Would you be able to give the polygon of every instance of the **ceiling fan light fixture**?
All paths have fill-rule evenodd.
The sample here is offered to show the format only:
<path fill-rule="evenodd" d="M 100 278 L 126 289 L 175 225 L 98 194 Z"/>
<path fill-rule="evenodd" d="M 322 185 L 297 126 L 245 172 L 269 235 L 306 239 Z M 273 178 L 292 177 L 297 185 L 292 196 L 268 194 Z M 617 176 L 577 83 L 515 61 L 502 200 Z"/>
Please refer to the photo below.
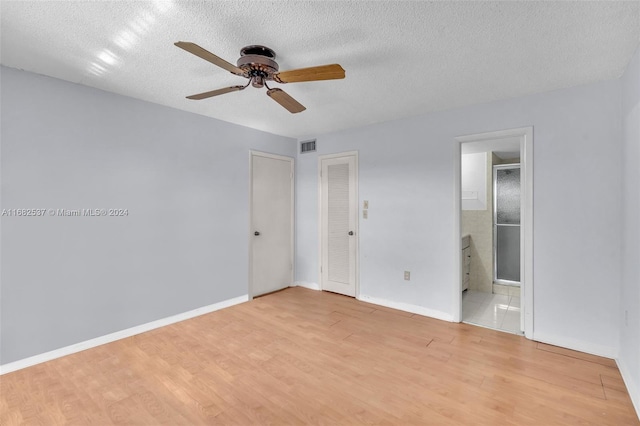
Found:
<path fill-rule="evenodd" d="M 256 88 L 260 88 L 264 87 L 265 83 L 264 78 L 261 76 L 255 76 L 253 77 L 252 78 L 252 86 Z"/>

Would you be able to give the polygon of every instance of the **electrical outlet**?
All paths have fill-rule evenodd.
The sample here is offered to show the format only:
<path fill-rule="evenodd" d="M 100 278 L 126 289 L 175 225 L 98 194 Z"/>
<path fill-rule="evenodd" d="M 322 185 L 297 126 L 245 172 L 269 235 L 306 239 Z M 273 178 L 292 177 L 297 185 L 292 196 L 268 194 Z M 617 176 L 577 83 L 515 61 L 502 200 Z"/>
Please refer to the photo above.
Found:
<path fill-rule="evenodd" d="M 368 217 L 368 210 L 363 210 L 363 219 L 367 219 Z"/>
<path fill-rule="evenodd" d="M 363 204 L 363 208 L 366 209 L 368 209 L 369 208 L 369 204 L 368 200 L 364 200 Z"/>
<path fill-rule="evenodd" d="M 409 281 L 410 279 L 410 271 L 404 271 L 404 280 L 405 280 Z"/>

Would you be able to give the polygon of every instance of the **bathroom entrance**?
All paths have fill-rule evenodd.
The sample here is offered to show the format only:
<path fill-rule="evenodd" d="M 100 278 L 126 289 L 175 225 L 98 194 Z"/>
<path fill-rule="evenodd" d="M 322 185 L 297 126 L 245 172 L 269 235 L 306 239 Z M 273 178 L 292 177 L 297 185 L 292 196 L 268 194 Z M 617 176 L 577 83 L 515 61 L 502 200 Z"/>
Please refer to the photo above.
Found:
<path fill-rule="evenodd" d="M 531 151 L 532 128 L 525 128 L 456 138 L 460 150 L 458 175 L 456 180 L 457 212 L 460 222 L 459 232 L 460 250 L 460 286 L 455 300 L 459 305 L 459 321 L 516 334 L 532 335 L 532 242 Z"/>

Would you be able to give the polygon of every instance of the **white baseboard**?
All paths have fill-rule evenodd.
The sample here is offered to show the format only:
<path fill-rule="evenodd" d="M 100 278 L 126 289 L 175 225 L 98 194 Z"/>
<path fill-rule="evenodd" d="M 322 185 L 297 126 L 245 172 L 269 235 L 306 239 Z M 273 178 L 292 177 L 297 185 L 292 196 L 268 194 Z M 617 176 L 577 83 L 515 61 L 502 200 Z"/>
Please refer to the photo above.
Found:
<path fill-rule="evenodd" d="M 297 281 L 292 284 L 292 288 L 294 286 L 299 286 L 301 287 L 319 291 L 321 289 L 318 283 L 311 282 Z"/>
<path fill-rule="evenodd" d="M 369 303 L 416 314 L 441 320 L 451 322 L 453 321 L 453 316 L 447 313 L 416 305 L 399 302 L 391 301 L 384 299 L 369 296 L 361 294 L 358 298 L 358 300 Z"/>
<path fill-rule="evenodd" d="M 248 295 L 243 295 L 189 311 L 112 333 L 47 352 L 2 365 L 0 365 L 0 375 L 6 374 L 15 371 L 88 349 L 145 332 L 212 312 L 248 301 Z"/>
<path fill-rule="evenodd" d="M 534 330 L 533 338 L 532 340 L 577 351 L 612 359 L 616 359 L 618 352 L 617 348 L 613 347 L 594 344 L 589 342 L 542 333 Z"/>
<path fill-rule="evenodd" d="M 625 384 L 628 392 L 633 404 L 637 415 L 640 420 L 640 388 L 637 387 L 640 386 L 640 383 L 634 382 L 633 378 L 627 366 L 624 362 L 619 359 L 616 359 L 616 363 L 621 374 Z"/>

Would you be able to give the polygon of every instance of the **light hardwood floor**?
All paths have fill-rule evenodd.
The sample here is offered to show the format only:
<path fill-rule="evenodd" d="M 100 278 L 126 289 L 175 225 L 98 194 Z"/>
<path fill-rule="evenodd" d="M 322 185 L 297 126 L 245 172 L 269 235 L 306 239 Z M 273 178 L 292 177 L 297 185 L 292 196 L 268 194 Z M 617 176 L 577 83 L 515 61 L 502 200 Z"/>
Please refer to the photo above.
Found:
<path fill-rule="evenodd" d="M 449 323 L 363 303 L 347 297 L 299 288 L 292 288 L 242 304 L 5 375 L 0 377 L 0 424 L 100 424 L 232 424 L 251 425 L 274 424 L 331 424 L 540 425 L 562 424 L 627 425 L 640 424 L 614 361 L 534 342 L 518 336 L 464 324 Z"/>

